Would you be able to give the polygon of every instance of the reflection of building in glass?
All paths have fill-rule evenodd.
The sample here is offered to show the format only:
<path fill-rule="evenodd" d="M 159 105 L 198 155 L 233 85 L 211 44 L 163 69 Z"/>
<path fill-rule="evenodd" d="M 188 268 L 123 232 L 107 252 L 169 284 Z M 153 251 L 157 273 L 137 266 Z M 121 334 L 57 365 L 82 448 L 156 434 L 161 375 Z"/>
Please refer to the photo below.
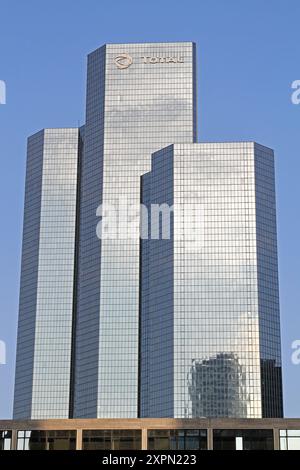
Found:
<path fill-rule="evenodd" d="M 199 361 L 194 360 L 188 375 L 188 386 L 191 403 L 191 416 L 185 417 L 247 417 L 246 396 L 246 374 L 234 354 L 225 353 L 221 353 L 206 360 Z"/>
<path fill-rule="evenodd" d="M 75 418 L 192 417 L 197 416 L 276 417 L 282 415 L 281 369 L 274 172 L 274 159 L 272 150 L 252 142 L 218 143 L 196 143 L 196 76 L 195 45 L 190 42 L 172 43 L 108 44 L 91 53 L 88 58 L 86 124 L 80 129 L 44 129 L 28 139 L 28 148 L 14 414 L 16 419 Z M 164 204 L 175 207 L 168 239 L 140 239 L 140 197 L 145 205 Z M 99 225 L 98 208 L 119 208 L 120 201 L 137 222 L 129 226 L 118 213 L 118 230 L 111 239 Z M 60 437 L 47 435 L 48 444 Z"/>
<path fill-rule="evenodd" d="M 155 417 L 216 417 L 220 416 L 256 418 L 268 416 L 282 417 L 281 364 L 276 240 L 276 224 L 274 182 L 274 158 L 272 150 L 252 142 L 175 144 L 153 154 L 151 171 L 142 177 L 142 201 L 148 206 L 155 204 L 175 206 L 171 223 L 171 239 L 141 240 L 141 415 Z"/>

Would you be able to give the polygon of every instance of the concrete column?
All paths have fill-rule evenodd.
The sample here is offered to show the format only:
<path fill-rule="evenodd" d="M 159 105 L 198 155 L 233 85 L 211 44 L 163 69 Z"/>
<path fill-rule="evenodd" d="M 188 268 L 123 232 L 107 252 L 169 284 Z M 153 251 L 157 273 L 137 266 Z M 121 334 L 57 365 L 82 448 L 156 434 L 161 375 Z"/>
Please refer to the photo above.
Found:
<path fill-rule="evenodd" d="M 274 450 L 280 450 L 280 444 L 279 429 L 275 428 L 277 429 L 273 429 L 274 448 Z"/>
<path fill-rule="evenodd" d="M 76 432 L 76 450 L 82 450 L 82 429 L 77 429 Z"/>
<path fill-rule="evenodd" d="M 208 428 L 207 431 L 207 446 L 208 450 L 213 450 L 213 430 L 212 428 Z"/>
<path fill-rule="evenodd" d="M 16 450 L 17 448 L 17 430 L 12 430 L 12 435 L 11 450 Z"/>
<path fill-rule="evenodd" d="M 148 434 L 147 429 L 144 429 L 143 427 L 142 432 L 142 450 L 147 450 L 148 446 Z"/>

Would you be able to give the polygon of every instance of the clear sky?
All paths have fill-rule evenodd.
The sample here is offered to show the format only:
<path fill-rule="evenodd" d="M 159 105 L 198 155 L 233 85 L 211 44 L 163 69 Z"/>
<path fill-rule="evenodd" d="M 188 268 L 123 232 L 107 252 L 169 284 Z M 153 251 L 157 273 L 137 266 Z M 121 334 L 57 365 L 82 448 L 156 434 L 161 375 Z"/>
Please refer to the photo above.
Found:
<path fill-rule="evenodd" d="M 291 362 L 291 343 L 300 338 L 300 245 L 299 241 L 300 163 L 300 105 L 291 104 L 292 82 L 300 78 L 300 26 L 300 0 L 87 0 L 25 0 L 0 0 L 0 80 L 6 81 L 7 91 L 6 105 L 0 105 L 0 209 L 1 219 L 0 242 L 0 339 L 7 344 L 7 365 L 0 365 L 0 418 L 11 418 L 14 374 L 23 210 L 26 146 L 27 136 L 44 127 L 72 127 L 84 122 L 86 66 L 86 54 L 107 42 L 193 41 L 197 42 L 199 107 L 199 141 L 255 140 L 274 149 L 276 153 L 276 171 L 283 362 L 285 409 L 286 416 L 300 417 L 300 366 Z"/>

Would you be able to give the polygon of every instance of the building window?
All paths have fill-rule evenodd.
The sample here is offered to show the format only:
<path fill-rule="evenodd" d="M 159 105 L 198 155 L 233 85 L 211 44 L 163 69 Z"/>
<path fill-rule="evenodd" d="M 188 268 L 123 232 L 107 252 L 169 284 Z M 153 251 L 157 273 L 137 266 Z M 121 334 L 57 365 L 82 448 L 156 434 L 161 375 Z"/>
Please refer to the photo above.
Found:
<path fill-rule="evenodd" d="M 213 446 L 214 450 L 274 450 L 273 429 L 249 429 L 245 430 L 241 429 L 229 429 L 225 430 L 213 430 Z"/>
<path fill-rule="evenodd" d="M 17 450 L 76 450 L 76 431 L 70 431 L 66 430 L 58 431 L 44 431 L 36 430 L 34 431 L 18 431 L 17 446 Z"/>
<path fill-rule="evenodd" d="M 196 429 L 194 430 L 148 430 L 148 449 L 151 450 L 207 450 L 207 433 L 206 429 Z"/>
<path fill-rule="evenodd" d="M 141 430 L 83 430 L 83 436 L 82 449 L 85 450 L 141 450 Z"/>
<path fill-rule="evenodd" d="M 12 432 L 13 431 L 0 431 L 0 450 L 11 450 Z"/>
<path fill-rule="evenodd" d="M 300 430 L 280 430 L 280 450 L 300 450 Z"/>

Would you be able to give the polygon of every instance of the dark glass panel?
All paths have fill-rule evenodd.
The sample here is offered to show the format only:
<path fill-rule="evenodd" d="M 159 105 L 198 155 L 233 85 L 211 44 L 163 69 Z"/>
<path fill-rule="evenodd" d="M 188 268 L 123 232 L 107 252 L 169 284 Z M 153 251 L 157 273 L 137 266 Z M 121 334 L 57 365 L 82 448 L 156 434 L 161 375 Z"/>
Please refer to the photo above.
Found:
<path fill-rule="evenodd" d="M 225 430 L 213 430 L 213 446 L 214 450 L 236 450 L 236 438 L 242 438 L 242 444 L 243 450 L 274 450 L 273 433 L 273 429 L 262 429 L 258 430 L 252 429 L 245 430 L 241 429 L 240 430 L 232 429 Z"/>
<path fill-rule="evenodd" d="M 141 449 L 141 431 L 137 430 L 83 430 L 83 441 L 82 446 L 83 450 L 137 450 Z"/>
<path fill-rule="evenodd" d="M 149 450 L 207 450 L 207 430 L 163 430 L 165 431 L 157 430 L 148 430 L 148 446 Z"/>

